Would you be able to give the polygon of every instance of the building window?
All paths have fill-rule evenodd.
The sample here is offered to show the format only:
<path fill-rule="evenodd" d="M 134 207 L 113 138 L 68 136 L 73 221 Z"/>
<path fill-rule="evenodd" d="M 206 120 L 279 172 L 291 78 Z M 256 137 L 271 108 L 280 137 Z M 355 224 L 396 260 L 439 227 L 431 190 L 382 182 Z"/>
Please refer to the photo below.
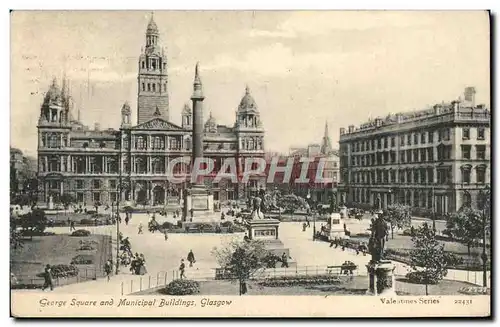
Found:
<path fill-rule="evenodd" d="M 167 85 L 165 82 L 164 87 L 164 92 L 167 92 Z"/>
<path fill-rule="evenodd" d="M 93 201 L 96 202 L 100 202 L 100 193 L 98 192 L 93 192 Z"/>
<path fill-rule="evenodd" d="M 145 63 L 143 60 L 141 63 L 142 69 L 145 69 Z"/>
<path fill-rule="evenodd" d="M 422 132 L 421 135 L 421 143 L 424 144 L 425 144 L 426 140 L 425 139 L 425 132 Z"/>
<path fill-rule="evenodd" d="M 431 148 L 427 148 L 427 160 L 430 161 L 434 161 L 434 158 L 433 153 L 434 153 L 433 149 L 434 151 L 433 147 L 429 147 Z"/>
<path fill-rule="evenodd" d="M 476 177 L 477 183 L 482 184 L 484 184 L 486 179 L 485 177 L 486 167 L 484 166 L 478 166 L 476 169 Z"/>
<path fill-rule="evenodd" d="M 409 145 L 413 144 L 411 142 L 411 133 L 407 135 L 407 141 L 408 145 Z"/>
<path fill-rule="evenodd" d="M 115 180 L 110 180 L 108 181 L 109 189 L 116 189 L 117 187 L 117 181 Z"/>
<path fill-rule="evenodd" d="M 444 135 L 443 133 L 443 138 L 445 141 L 449 141 L 450 139 L 450 130 L 449 128 L 445 128 L 443 131 Z"/>
<path fill-rule="evenodd" d="M 138 136 L 137 139 L 136 144 L 136 148 L 139 149 L 145 149 L 146 147 L 146 141 L 144 137 L 142 136 Z"/>
<path fill-rule="evenodd" d="M 415 145 L 419 144 L 419 137 L 418 133 L 415 133 L 414 136 L 414 143 Z"/>
<path fill-rule="evenodd" d="M 476 153 L 477 159 L 481 160 L 485 160 L 486 155 L 485 154 L 486 146 L 484 145 L 476 145 Z"/>
<path fill-rule="evenodd" d="M 109 193 L 110 195 L 110 200 L 113 204 L 113 202 L 117 202 L 118 200 L 118 196 L 117 192 L 111 192 Z"/>
<path fill-rule="evenodd" d="M 388 148 L 389 144 L 389 140 L 388 137 L 385 137 L 384 140 L 384 148 Z"/>
<path fill-rule="evenodd" d="M 84 181 L 82 180 L 76 180 L 76 188 L 79 189 L 83 189 L 84 187 Z"/>
<path fill-rule="evenodd" d="M 155 92 L 156 92 L 156 84 L 154 83 L 152 83 L 152 91 Z"/>
<path fill-rule="evenodd" d="M 101 185 L 100 180 L 93 180 L 92 183 L 94 189 L 100 189 Z"/>
<path fill-rule="evenodd" d="M 147 91 L 150 92 L 151 90 L 151 84 L 149 83 L 147 83 Z"/>
<path fill-rule="evenodd" d="M 391 147 L 395 147 L 395 137 L 393 137 L 395 136 L 391 137 Z"/>
<path fill-rule="evenodd" d="M 466 191 L 463 193 L 462 202 L 463 207 L 471 207 L 471 196 L 469 192 Z"/>
<path fill-rule="evenodd" d="M 429 184 L 433 184 L 434 182 L 434 175 L 433 168 L 428 168 L 427 171 L 427 180 Z"/>
<path fill-rule="evenodd" d="M 465 140 L 469 140 L 470 138 L 470 128 L 463 128 L 462 132 L 463 134 L 463 139 Z"/>
<path fill-rule="evenodd" d="M 428 141 L 429 143 L 433 143 L 433 139 L 434 133 L 433 131 L 428 131 Z"/>
<path fill-rule="evenodd" d="M 471 159 L 471 146 L 469 145 L 463 145 L 461 146 L 462 152 L 462 159 Z"/>
<path fill-rule="evenodd" d="M 379 138 L 377 140 L 377 148 L 380 149 L 382 148 L 382 140 L 383 139 Z"/>
<path fill-rule="evenodd" d="M 420 161 L 419 158 L 419 153 L 418 149 L 414 149 L 413 152 L 413 161 L 417 162 Z"/>
<path fill-rule="evenodd" d="M 405 146 L 405 137 L 406 136 L 402 135 L 400 137 L 400 144 L 401 146 Z"/>
<path fill-rule="evenodd" d="M 485 138 L 485 128 L 483 127 L 479 127 L 478 130 L 477 139 L 480 140 L 484 140 Z"/>
<path fill-rule="evenodd" d="M 145 83 L 142 83 L 142 91 L 145 91 Z"/>
<path fill-rule="evenodd" d="M 464 166 L 461 168 L 462 174 L 462 183 L 469 184 L 471 181 L 471 167 L 469 166 Z"/>

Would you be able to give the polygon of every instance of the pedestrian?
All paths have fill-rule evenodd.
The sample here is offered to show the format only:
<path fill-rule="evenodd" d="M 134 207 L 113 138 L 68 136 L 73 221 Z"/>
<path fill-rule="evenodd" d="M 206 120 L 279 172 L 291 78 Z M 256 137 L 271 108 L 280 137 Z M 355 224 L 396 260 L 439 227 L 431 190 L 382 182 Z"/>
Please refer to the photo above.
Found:
<path fill-rule="evenodd" d="M 138 234 L 143 234 L 143 227 L 142 223 L 139 223 L 138 228 Z"/>
<path fill-rule="evenodd" d="M 289 268 L 288 261 L 288 257 L 286 253 L 284 251 L 281 258 L 282 263 L 281 268 Z"/>
<path fill-rule="evenodd" d="M 166 242 L 168 239 L 168 234 L 167 229 L 164 229 L 164 238 Z"/>
<path fill-rule="evenodd" d="M 308 218 L 306 216 L 306 219 L 307 227 L 310 228 L 310 222 Z"/>
<path fill-rule="evenodd" d="M 225 220 L 225 216 L 224 212 L 221 212 L 221 220 Z"/>
<path fill-rule="evenodd" d="M 190 265 L 190 267 L 193 267 L 193 264 L 196 263 L 195 257 L 193 252 L 194 251 L 190 250 L 187 256 L 187 260 L 189 261 Z"/>
<path fill-rule="evenodd" d="M 185 268 L 184 259 L 181 259 L 181 263 L 179 268 L 180 274 L 180 279 L 186 278 L 185 273 Z"/>
<path fill-rule="evenodd" d="M 10 281 L 11 287 L 17 285 L 18 283 L 18 281 L 14 273 L 11 273 L 10 276 Z"/>
<path fill-rule="evenodd" d="M 303 233 L 304 231 L 305 233 L 307 226 L 307 224 L 304 222 L 302 226 Z"/>
<path fill-rule="evenodd" d="M 75 225 L 75 223 L 72 219 L 70 222 L 70 231 L 72 231 L 76 230 Z"/>
<path fill-rule="evenodd" d="M 191 221 L 194 215 L 194 210 L 192 207 L 190 210 Z"/>
<path fill-rule="evenodd" d="M 48 263 L 45 268 L 44 275 L 44 283 L 42 287 L 42 291 L 49 287 L 50 287 L 51 292 L 53 289 L 53 279 L 51 266 Z"/>
<path fill-rule="evenodd" d="M 107 278 L 108 283 L 110 280 L 110 278 L 112 270 L 112 264 L 111 260 L 107 260 L 104 267 L 104 268 Z"/>

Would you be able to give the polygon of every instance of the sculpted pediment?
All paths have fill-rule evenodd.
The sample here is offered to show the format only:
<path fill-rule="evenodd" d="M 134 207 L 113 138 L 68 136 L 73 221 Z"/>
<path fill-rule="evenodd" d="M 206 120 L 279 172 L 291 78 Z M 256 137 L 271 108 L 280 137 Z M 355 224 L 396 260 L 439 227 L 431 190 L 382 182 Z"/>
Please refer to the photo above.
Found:
<path fill-rule="evenodd" d="M 132 128 L 135 130 L 184 130 L 179 126 L 160 118 L 155 118 L 148 121 L 134 127 Z"/>

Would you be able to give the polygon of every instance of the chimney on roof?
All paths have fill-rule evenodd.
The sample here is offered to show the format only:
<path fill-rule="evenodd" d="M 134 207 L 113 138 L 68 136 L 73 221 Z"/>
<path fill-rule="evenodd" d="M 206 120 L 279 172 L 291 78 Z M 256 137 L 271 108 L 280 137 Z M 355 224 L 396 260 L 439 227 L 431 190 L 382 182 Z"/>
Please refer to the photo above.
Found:
<path fill-rule="evenodd" d="M 375 123 L 376 127 L 378 127 L 382 126 L 382 119 L 378 117 L 375 119 Z"/>
<path fill-rule="evenodd" d="M 455 112 L 456 114 L 459 110 L 459 101 L 457 100 L 455 100 L 451 102 L 454 114 Z"/>
<path fill-rule="evenodd" d="M 441 108 L 443 107 L 439 104 L 435 104 L 433 107 L 435 116 L 436 115 L 439 115 L 441 112 Z"/>
<path fill-rule="evenodd" d="M 344 135 L 346 131 L 345 132 L 345 128 L 341 127 L 340 130 L 340 135 Z"/>
<path fill-rule="evenodd" d="M 353 133 L 354 131 L 355 126 L 353 125 L 349 125 L 348 127 L 348 131 L 349 133 Z"/>

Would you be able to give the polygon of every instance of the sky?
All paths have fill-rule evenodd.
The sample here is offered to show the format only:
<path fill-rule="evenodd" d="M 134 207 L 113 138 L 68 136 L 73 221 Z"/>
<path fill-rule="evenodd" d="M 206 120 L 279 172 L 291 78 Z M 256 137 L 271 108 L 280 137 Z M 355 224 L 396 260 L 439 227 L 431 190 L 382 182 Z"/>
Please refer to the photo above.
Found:
<path fill-rule="evenodd" d="M 160 42 L 165 48 L 168 62 L 170 107 L 170 121 L 180 125 L 182 108 L 191 96 L 195 63 L 199 62 L 205 97 L 204 106 L 206 120 L 211 112 L 219 124 L 233 125 L 237 107 L 248 85 L 257 103 L 265 130 L 265 147 L 267 151 L 287 152 L 288 148 L 321 142 L 326 121 L 333 146 L 338 148 L 339 128 L 353 124 L 357 126 L 377 116 L 426 108 L 436 103 L 458 99 L 466 86 L 476 86 L 476 103 L 490 104 L 490 65 L 489 18 L 486 12 L 458 11 L 443 12 L 347 11 L 154 11 L 154 17 L 160 32 Z M 98 121 L 102 128 L 120 128 L 120 108 L 126 100 L 131 104 L 133 122 L 136 118 L 138 57 L 145 42 L 145 32 L 152 12 L 138 11 L 13 11 L 11 16 L 11 145 L 31 155 L 36 155 L 37 139 L 37 125 L 42 99 L 54 76 L 60 80 L 64 73 L 71 82 L 71 92 L 84 124 L 92 126 Z"/>

